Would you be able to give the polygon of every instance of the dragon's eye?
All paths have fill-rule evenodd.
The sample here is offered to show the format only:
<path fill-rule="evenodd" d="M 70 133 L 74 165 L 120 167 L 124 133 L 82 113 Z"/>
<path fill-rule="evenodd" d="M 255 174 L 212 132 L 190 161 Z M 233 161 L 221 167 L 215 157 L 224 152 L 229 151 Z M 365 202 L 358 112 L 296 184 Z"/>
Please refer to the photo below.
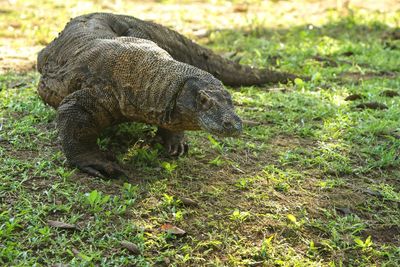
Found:
<path fill-rule="evenodd" d="M 200 98 L 200 102 L 203 106 L 204 105 L 208 102 L 208 97 L 206 95 L 202 95 Z"/>
<path fill-rule="evenodd" d="M 204 93 L 200 94 L 199 99 L 199 108 L 202 110 L 209 110 L 207 109 L 211 108 L 212 104 L 213 104 L 213 100 L 206 94 L 202 94 Z"/>

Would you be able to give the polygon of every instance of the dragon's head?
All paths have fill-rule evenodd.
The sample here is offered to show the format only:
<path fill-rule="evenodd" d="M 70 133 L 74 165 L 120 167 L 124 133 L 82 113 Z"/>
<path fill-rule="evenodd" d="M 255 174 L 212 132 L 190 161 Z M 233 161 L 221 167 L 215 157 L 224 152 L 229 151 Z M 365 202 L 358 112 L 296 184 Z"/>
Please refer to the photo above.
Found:
<path fill-rule="evenodd" d="M 238 136 L 242 131 L 242 122 L 238 115 L 235 112 L 231 97 L 229 93 L 218 80 L 214 78 L 212 83 L 203 80 L 198 78 L 191 78 L 186 81 L 181 92 L 176 101 L 176 105 L 187 118 L 195 125 L 199 128 L 219 136 Z"/>

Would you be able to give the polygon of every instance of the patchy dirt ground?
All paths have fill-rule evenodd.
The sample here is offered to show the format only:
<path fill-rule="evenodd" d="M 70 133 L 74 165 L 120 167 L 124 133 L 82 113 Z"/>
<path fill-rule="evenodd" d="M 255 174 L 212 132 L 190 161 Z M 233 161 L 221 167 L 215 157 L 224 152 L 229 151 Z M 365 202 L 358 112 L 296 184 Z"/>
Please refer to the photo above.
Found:
<path fill-rule="evenodd" d="M 354 1 L 343 1 L 202 1 L 178 3 L 171 1 L 154 2 L 94 1 L 5 1 L 0 8 L 0 85 L 0 264 L 7 266 L 50 266 L 230 266 L 398 266 L 400 257 L 399 113 L 400 63 L 399 23 L 400 5 L 397 1 Z M 204 133 L 189 133 L 191 148 L 188 156 L 178 159 L 169 159 L 153 141 L 154 127 L 140 124 L 126 124 L 106 131 L 98 141 L 100 146 L 117 154 L 119 160 L 131 173 L 131 179 L 106 181 L 90 177 L 67 165 L 57 138 L 55 120 L 56 112 L 42 103 L 35 92 L 38 76 L 34 69 L 36 53 L 53 39 L 71 17 L 94 11 L 105 11 L 128 14 L 158 22 L 171 27 L 231 59 L 261 67 L 271 67 L 312 77 L 311 81 L 296 80 L 293 84 L 256 87 L 229 88 L 240 115 L 246 122 L 245 133 L 239 138 L 217 138 Z M 183 235 L 162 231 L 170 224 L 186 231 Z M 136 249 L 126 249 L 126 240 L 136 245 Z"/>

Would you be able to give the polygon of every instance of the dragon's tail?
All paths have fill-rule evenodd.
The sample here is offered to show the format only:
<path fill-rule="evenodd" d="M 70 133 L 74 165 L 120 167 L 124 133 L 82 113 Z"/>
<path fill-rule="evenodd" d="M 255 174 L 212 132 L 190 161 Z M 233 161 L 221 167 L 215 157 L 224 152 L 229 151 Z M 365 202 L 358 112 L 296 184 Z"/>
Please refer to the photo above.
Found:
<path fill-rule="evenodd" d="M 176 60 L 192 65 L 210 73 L 227 85 L 233 86 L 258 85 L 269 83 L 285 83 L 298 77 L 294 74 L 266 69 L 259 69 L 248 66 L 242 65 L 233 61 L 223 58 L 212 51 L 197 44 L 173 30 L 161 26 L 155 23 L 150 22 L 146 22 L 144 27 L 140 29 L 151 40 L 156 43 L 165 50 Z"/>
<path fill-rule="evenodd" d="M 155 23 L 141 20 L 133 17 L 121 15 L 116 15 L 105 13 L 95 13 L 85 16 L 90 19 L 106 18 L 106 22 L 111 30 L 118 36 L 130 36 L 147 39 L 154 42 L 163 49 L 167 51 L 175 60 L 186 63 L 199 68 L 210 73 L 227 85 L 235 86 L 248 85 L 259 85 L 267 83 L 285 83 L 298 77 L 293 74 L 265 69 L 259 69 L 239 64 L 233 61 L 223 58 L 212 51 L 197 44 L 175 31 Z"/>

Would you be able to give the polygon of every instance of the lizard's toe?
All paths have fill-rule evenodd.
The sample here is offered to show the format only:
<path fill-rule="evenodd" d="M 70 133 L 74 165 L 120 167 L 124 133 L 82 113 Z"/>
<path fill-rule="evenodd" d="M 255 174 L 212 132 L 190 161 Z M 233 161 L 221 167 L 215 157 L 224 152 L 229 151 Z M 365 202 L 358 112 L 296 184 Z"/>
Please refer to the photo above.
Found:
<path fill-rule="evenodd" d="M 95 158 L 91 160 L 90 159 L 86 159 L 83 161 L 75 163 L 77 167 L 83 171 L 93 176 L 103 178 L 116 179 L 121 177 L 128 178 L 129 178 L 129 176 L 127 172 L 116 163 L 103 158 L 101 159 Z"/>
<path fill-rule="evenodd" d="M 180 156 L 184 155 L 188 153 L 189 147 L 187 143 L 183 143 L 182 142 L 180 151 L 179 156 Z"/>
<path fill-rule="evenodd" d="M 170 156 L 181 156 L 187 153 L 188 151 L 188 144 L 181 142 L 176 144 L 168 145 L 168 152 Z"/>
<path fill-rule="evenodd" d="M 84 167 L 80 167 L 81 170 L 87 173 L 92 176 L 97 177 L 99 177 L 103 179 L 107 179 L 106 178 L 101 172 L 90 166 L 86 166 Z"/>

